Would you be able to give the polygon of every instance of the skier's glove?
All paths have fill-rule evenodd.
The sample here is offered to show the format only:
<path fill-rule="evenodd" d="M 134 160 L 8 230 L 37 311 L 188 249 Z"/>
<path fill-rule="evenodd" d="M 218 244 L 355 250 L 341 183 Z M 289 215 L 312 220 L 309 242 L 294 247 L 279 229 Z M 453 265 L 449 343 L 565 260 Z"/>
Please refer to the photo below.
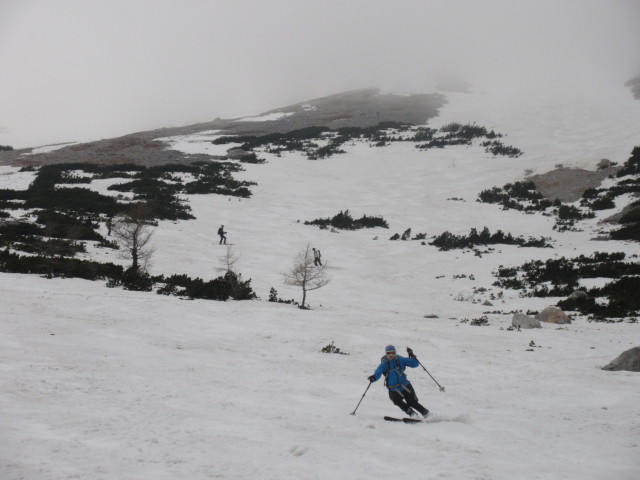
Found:
<path fill-rule="evenodd" d="M 376 380 L 376 379 L 375 375 L 372 375 L 368 377 L 368 380 L 371 382 L 375 382 Z"/>
<path fill-rule="evenodd" d="M 407 347 L 407 351 L 409 358 L 415 359 L 416 357 L 411 348 Z"/>

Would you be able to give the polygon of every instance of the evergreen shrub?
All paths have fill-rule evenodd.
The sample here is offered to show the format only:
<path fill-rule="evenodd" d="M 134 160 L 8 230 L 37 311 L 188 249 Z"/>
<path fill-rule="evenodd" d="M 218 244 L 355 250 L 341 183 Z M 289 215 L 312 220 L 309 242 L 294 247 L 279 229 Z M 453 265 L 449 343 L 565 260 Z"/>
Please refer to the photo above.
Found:
<path fill-rule="evenodd" d="M 544 237 L 536 239 L 531 237 L 528 240 L 521 236 L 515 237 L 509 233 L 506 234 L 500 230 L 492 234 L 486 226 L 479 234 L 476 229 L 472 228 L 468 236 L 456 235 L 446 231 L 439 235 L 429 244 L 437 247 L 439 250 L 444 251 L 455 249 L 471 248 L 477 245 L 504 244 L 517 245 L 523 247 L 551 248 L 552 247 Z"/>
<path fill-rule="evenodd" d="M 117 278 L 121 277 L 123 273 L 123 267 L 111 263 L 100 263 L 92 261 L 73 259 L 61 257 L 51 258 L 47 258 L 40 255 L 30 255 L 26 256 L 10 252 L 8 248 L 0 251 L 0 271 L 12 273 L 37 274 L 43 274 L 51 277 L 80 278 L 91 280 Z"/>
<path fill-rule="evenodd" d="M 542 297 L 566 297 L 580 288 L 587 293 L 587 298 L 576 300 L 563 299 L 558 302 L 559 307 L 566 310 L 576 310 L 586 315 L 591 315 L 593 319 L 601 321 L 609 317 L 616 318 L 638 314 L 640 297 L 637 293 L 640 289 L 640 263 L 625 261 L 626 255 L 622 252 L 605 253 L 596 252 L 588 257 L 583 255 L 569 259 L 564 257 L 548 260 L 544 262 L 539 260 L 528 262 L 518 267 L 501 267 L 494 274 L 498 279 L 493 286 L 522 290 L 524 295 Z M 588 289 L 579 286 L 579 280 L 588 278 L 609 278 L 613 280 L 604 287 Z M 599 303 L 595 298 L 604 298 Z"/>
<path fill-rule="evenodd" d="M 341 211 L 332 218 L 321 219 L 317 219 L 310 221 L 305 221 L 304 225 L 316 225 L 325 228 L 329 226 L 339 229 L 348 230 L 353 230 L 365 228 L 374 228 L 379 227 L 384 228 L 388 228 L 387 222 L 381 217 L 364 215 L 359 219 L 353 219 L 348 209 L 344 211 Z"/>
<path fill-rule="evenodd" d="M 165 285 L 157 291 L 158 294 L 182 296 L 192 299 L 203 299 L 225 301 L 230 298 L 237 300 L 249 300 L 257 297 L 251 286 L 251 279 L 246 281 L 242 281 L 239 275 L 232 271 L 228 271 L 222 276 L 209 281 L 205 281 L 200 278 L 192 279 L 186 275 L 173 275 L 165 279 L 158 279 Z"/>

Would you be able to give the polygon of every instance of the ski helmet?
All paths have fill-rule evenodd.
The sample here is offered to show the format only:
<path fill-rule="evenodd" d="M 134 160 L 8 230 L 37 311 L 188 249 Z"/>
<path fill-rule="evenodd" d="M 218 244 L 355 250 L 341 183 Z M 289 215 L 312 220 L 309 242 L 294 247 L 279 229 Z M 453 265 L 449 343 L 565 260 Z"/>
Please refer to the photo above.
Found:
<path fill-rule="evenodd" d="M 391 345 L 387 345 L 385 349 L 385 352 L 395 352 L 396 350 L 395 346 Z"/>

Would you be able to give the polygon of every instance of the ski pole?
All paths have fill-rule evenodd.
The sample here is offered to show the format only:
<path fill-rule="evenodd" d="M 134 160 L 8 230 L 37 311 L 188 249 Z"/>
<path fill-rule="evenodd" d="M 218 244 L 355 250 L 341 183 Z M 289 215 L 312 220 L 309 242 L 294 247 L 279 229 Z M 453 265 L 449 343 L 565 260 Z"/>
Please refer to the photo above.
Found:
<path fill-rule="evenodd" d="M 445 392 L 445 388 L 440 385 L 435 379 L 427 370 L 421 363 L 418 359 L 419 366 L 420 365 L 431 378 L 438 386 L 439 387 L 441 392 Z M 417 358 L 416 359 L 417 361 Z"/>
<path fill-rule="evenodd" d="M 349 415 L 355 415 L 357 409 L 364 398 L 368 390 L 372 383 L 373 382 L 370 382 L 362 396 L 356 407 L 352 413 Z"/>
<path fill-rule="evenodd" d="M 421 363 L 413 353 L 413 351 L 411 348 L 407 347 L 407 352 L 410 358 L 414 358 L 425 371 L 438 386 L 439 387 L 441 392 L 445 392 L 445 388 L 440 385 Z"/>

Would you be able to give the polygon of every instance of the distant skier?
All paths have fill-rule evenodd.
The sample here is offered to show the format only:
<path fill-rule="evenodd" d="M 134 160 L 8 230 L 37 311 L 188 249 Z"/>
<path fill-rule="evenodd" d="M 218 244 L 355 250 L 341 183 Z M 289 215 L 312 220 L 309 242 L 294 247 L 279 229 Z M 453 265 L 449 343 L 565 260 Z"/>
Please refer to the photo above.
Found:
<path fill-rule="evenodd" d="M 226 233 L 228 233 L 224 231 L 224 225 L 221 225 L 217 232 L 220 237 L 219 245 L 220 244 L 226 244 Z"/>
<path fill-rule="evenodd" d="M 314 257 L 314 265 L 317 266 L 322 266 L 321 258 L 321 254 L 320 251 L 315 248 L 312 248 L 313 253 Z"/>
<path fill-rule="evenodd" d="M 373 375 L 368 377 L 369 382 L 376 382 L 383 374 L 385 377 L 385 385 L 389 390 L 389 396 L 392 402 L 411 417 L 418 415 L 413 411 L 416 410 L 425 418 L 429 411 L 419 403 L 414 389 L 404 372 L 407 366 L 412 368 L 416 368 L 420 365 L 412 350 L 407 348 L 408 358 L 397 356 L 395 347 L 389 344 L 385 349 L 385 355 Z"/>
<path fill-rule="evenodd" d="M 106 223 L 107 231 L 108 229 L 107 235 L 110 236 L 111 234 L 113 223 L 112 217 L 110 216 L 106 218 Z"/>

